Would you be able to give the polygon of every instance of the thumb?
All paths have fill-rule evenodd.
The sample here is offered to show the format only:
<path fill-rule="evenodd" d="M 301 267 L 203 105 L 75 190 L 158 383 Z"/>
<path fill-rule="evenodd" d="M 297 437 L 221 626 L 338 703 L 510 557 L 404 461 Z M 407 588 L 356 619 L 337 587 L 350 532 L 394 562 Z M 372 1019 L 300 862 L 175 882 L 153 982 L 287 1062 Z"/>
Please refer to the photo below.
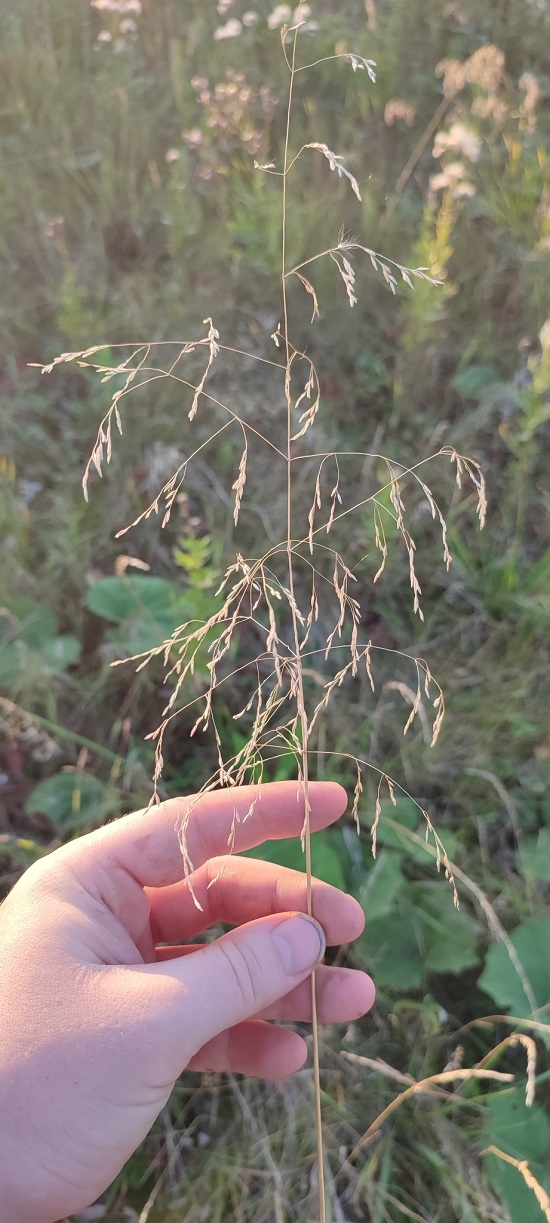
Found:
<path fill-rule="evenodd" d="M 178 1032 L 180 1049 L 187 1062 L 209 1040 L 227 1029 L 252 1017 L 288 993 L 307 977 L 323 957 L 326 945 L 323 928 L 312 918 L 299 912 L 267 917 L 245 924 L 190 955 L 147 966 L 147 975 L 169 976 L 184 987 L 172 993 L 171 1015 L 165 1014 L 173 1033 Z M 187 1048 L 181 1050 L 182 1040 Z"/>

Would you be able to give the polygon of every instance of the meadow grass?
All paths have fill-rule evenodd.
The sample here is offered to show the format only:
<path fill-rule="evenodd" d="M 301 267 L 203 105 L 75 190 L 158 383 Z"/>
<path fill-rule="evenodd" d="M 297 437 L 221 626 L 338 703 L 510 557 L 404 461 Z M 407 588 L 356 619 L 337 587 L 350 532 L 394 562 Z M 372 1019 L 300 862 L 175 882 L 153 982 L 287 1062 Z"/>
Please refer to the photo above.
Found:
<path fill-rule="evenodd" d="M 410 1112 L 383 1066 L 416 1082 L 444 1072 L 456 1028 L 493 1009 L 498 997 L 475 986 L 499 928 L 523 971 L 512 933 L 545 910 L 546 767 L 541 719 L 546 671 L 544 480 L 545 347 L 536 340 L 543 321 L 545 109 L 522 76 L 526 67 L 501 21 L 396 6 L 366 38 L 351 4 L 336 15 L 326 5 L 317 38 L 321 53 L 349 57 L 314 67 L 293 118 L 297 204 L 288 209 L 288 324 L 271 355 L 261 336 L 276 331 L 281 311 L 269 281 L 278 272 L 280 215 L 277 178 L 252 168 L 284 140 L 283 77 L 276 31 L 211 41 L 218 17 L 197 13 L 185 50 L 199 80 L 189 89 L 176 15 L 153 24 L 146 8 L 116 55 L 92 12 L 78 26 L 68 12 L 40 12 L 39 93 L 24 64 L 21 23 L 12 23 L 10 97 L 23 99 L 37 146 L 30 149 L 19 107 L 5 146 L 11 156 L 23 145 L 19 208 L 11 181 L 2 192 L 6 234 L 16 219 L 14 313 L 6 319 L 6 464 L 2 474 L 2 508 L 8 540 L 6 582 L 59 616 L 36 641 L 26 608 L 5 598 L 8 650 L 17 640 L 18 666 L 4 676 L 8 773 L 24 764 L 26 815 L 9 800 L 5 840 L 8 873 L 53 834 L 63 834 L 114 812 L 121 796 L 145 790 L 155 763 L 139 743 L 165 705 L 160 664 L 131 678 L 108 661 L 127 654 L 148 611 L 143 586 L 128 581 L 121 548 L 171 581 L 179 573 L 205 624 L 220 615 L 215 597 L 238 510 L 242 556 L 258 556 L 258 521 L 267 532 L 270 552 L 297 569 L 295 592 L 282 571 L 239 573 L 245 601 L 258 581 L 266 613 L 240 623 L 220 690 L 219 740 L 189 756 L 183 732 L 197 721 L 191 709 L 165 731 L 162 793 L 176 792 L 254 760 L 246 743 L 265 748 L 276 731 L 268 775 L 286 775 L 313 725 L 309 767 L 358 787 L 363 777 L 327 760 L 328 749 L 348 755 L 352 728 L 366 747 L 360 753 L 432 811 L 452 861 L 460 848 L 461 914 L 453 920 L 438 899 L 439 944 L 433 933 L 432 860 L 404 798 L 394 813 L 389 790 L 380 803 L 377 862 L 361 839 L 325 843 L 325 864 L 365 897 L 374 941 L 354 953 L 371 958 L 378 942 L 411 921 L 426 967 L 405 981 L 403 961 L 373 959 L 382 983 L 374 1035 L 367 1024 L 348 1034 L 348 1052 L 371 1061 L 367 1092 L 351 1061 L 322 1040 L 319 1075 L 324 1115 L 328 1217 L 506 1218 L 516 1191 L 479 1153 L 484 1145 L 502 1150 L 502 1117 L 486 1111 L 483 1091 L 462 1088 Z M 310 1079 L 280 1092 L 241 1084 L 206 1085 L 181 1124 L 177 1104 L 112 1193 L 158 1219 L 172 1197 L 190 1217 L 307 1218 L 313 1164 Z M 68 478 L 91 443 L 91 423 L 109 408 L 87 367 L 60 366 L 55 390 L 38 387 L 24 363 L 65 347 L 81 353 L 97 337 L 137 336 L 189 334 L 194 346 L 185 413 L 197 398 L 195 460 L 177 436 L 177 466 L 184 460 L 186 484 L 171 484 L 174 435 L 174 370 L 154 358 L 151 391 L 132 378 L 131 421 L 103 493 L 86 511 Z M 437 575 L 432 507 L 421 487 L 402 513 L 399 488 L 418 459 L 451 447 L 476 456 L 490 473 L 489 543 L 479 544 L 468 519 L 476 506 L 451 499 L 446 540 L 454 565 Z M 255 744 L 232 718 L 251 699 L 240 670 L 270 633 L 271 692 L 290 692 L 297 656 L 271 587 L 311 623 L 301 709 L 279 742 L 284 720 L 252 726 Z M 284 482 L 260 452 L 226 445 L 226 424 L 276 439 L 294 406 L 298 361 L 323 383 L 323 408 L 311 426 L 317 461 L 300 454 L 291 530 Z M 398 258 L 432 268 L 440 288 L 421 283 L 393 298 L 365 280 L 353 252 L 359 230 Z M 331 519 L 330 541 L 358 583 L 338 571 L 332 604 L 315 619 L 308 555 Z M 399 649 L 429 661 L 449 698 L 448 728 L 428 755 L 429 726 L 413 660 L 399 662 Z M 413 559 L 425 620 L 413 615 L 398 549 L 385 547 L 380 524 L 401 515 L 403 526 L 427 542 Z M 125 612 L 110 630 L 96 617 L 101 582 L 114 565 L 136 602 Z M 111 541 L 109 526 L 141 519 L 164 483 L 172 515 L 163 537 L 147 517 L 121 542 Z M 342 674 L 335 636 L 328 676 L 319 664 L 343 608 L 348 614 L 348 675 Z M 466 1071 L 498 1042 L 501 1020 L 466 1037 Z M 57 750 L 43 763 L 18 717 L 41 718 Z M 243 147 L 234 84 L 258 121 L 255 155 Z M 381 68 L 377 88 L 357 88 L 350 47 Z M 346 488 L 379 511 L 379 519 L 338 518 Z M 544 982 L 527 976 L 529 1014 L 516 1011 L 519 1028 L 546 999 Z M 524 62 L 537 71 L 536 14 L 521 31 Z M 269 62 L 269 99 L 262 103 L 251 45 Z M 411 130 L 388 103 L 406 93 L 418 109 Z M 542 1128 L 545 1073 L 541 1046 L 534 1116 Z M 203 699 L 206 664 L 186 680 L 193 703 Z M 237 1105 L 251 1148 L 250 1158 L 228 1120 Z M 359 454 L 358 416 L 367 413 L 371 455 Z M 96 354 L 106 374 L 121 368 L 117 349 Z M 430 476 L 430 496 L 447 505 L 449 484 Z M 212 290 L 221 310 L 205 336 L 196 323 L 212 311 Z M 216 1147 L 200 1155 L 203 1109 Z M 194 541 L 210 540 L 208 565 L 193 560 Z M 438 157 L 425 138 L 440 108 Z M 311 268 L 311 234 L 330 255 Z M 84 741 L 63 755 L 64 724 Z M 354 670 L 352 597 L 361 611 Z M 365 791 L 370 823 L 377 810 L 377 782 Z M 147 1180 L 147 1160 L 163 1168 L 159 1189 Z M 112 42 L 125 16 L 102 17 Z M 211 447 L 209 409 L 215 410 L 221 434 Z M 87 788 L 90 773 L 105 786 L 101 800 Z M 56 776 L 70 780 L 69 806 L 56 785 Z M 320 201 L 336 185 L 334 217 Z M 350 451 L 339 479 L 333 456 Z M 343 97 L 342 122 L 335 125 L 334 98 Z M 376 658 L 374 698 L 366 665 Z M 152 654 L 164 654 L 162 622 Z M 393 1125 L 375 1126 L 390 1106 Z M 524 1073 L 512 1047 L 510 1071 Z M 320 563 L 323 587 L 335 571 Z M 202 83 L 205 45 L 211 80 Z M 239 369 L 234 348 L 251 355 Z M 308 332 L 317 299 L 321 316 Z M 43 123 L 60 139 L 55 151 Z M 33 5 L 21 17 L 32 29 Z M 55 593 L 62 574 L 66 600 Z"/>

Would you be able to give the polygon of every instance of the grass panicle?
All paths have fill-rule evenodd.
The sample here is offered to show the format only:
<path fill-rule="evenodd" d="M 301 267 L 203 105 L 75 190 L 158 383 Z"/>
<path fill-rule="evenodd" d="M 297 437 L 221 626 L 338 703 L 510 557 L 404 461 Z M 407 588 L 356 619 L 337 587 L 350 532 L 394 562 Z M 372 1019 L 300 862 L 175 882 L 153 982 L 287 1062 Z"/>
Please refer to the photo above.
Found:
<path fill-rule="evenodd" d="M 168 696 L 161 723 L 149 736 L 155 745 L 154 798 L 158 798 L 166 735 L 183 712 L 195 711 L 191 735 L 212 734 L 219 763 L 201 790 L 261 781 L 275 760 L 290 754 L 295 760 L 297 790 L 305 797 L 303 840 L 308 910 L 311 914 L 311 848 L 308 789 L 310 772 L 319 759 L 332 756 L 319 747 L 318 728 L 336 692 L 363 671 L 374 694 L 376 685 L 374 659 L 381 647 L 361 638 L 362 608 L 358 587 L 381 580 L 391 551 L 399 540 L 409 575 L 414 615 L 423 620 L 416 542 L 409 507 L 412 495 L 421 497 L 439 533 L 444 568 L 452 565 L 445 514 L 426 480 L 426 469 L 436 458 L 450 462 L 458 490 L 467 482 L 473 493 L 480 527 L 485 521 L 486 493 L 479 463 L 447 446 L 413 464 L 368 451 L 317 452 L 316 426 L 322 403 L 322 377 L 308 351 L 293 340 L 289 288 L 292 280 L 302 287 L 314 325 L 323 305 L 311 276 L 322 259 L 334 264 L 351 308 L 357 304 L 359 291 L 353 259 L 362 254 L 393 295 L 422 281 L 436 288 L 441 282 L 425 267 L 407 268 L 383 256 L 341 230 L 334 245 L 293 265 L 288 254 L 293 170 L 302 158 L 318 153 L 360 202 L 360 185 L 342 157 L 317 138 L 292 149 L 292 116 L 300 74 L 323 63 L 300 64 L 300 22 L 280 32 L 289 79 L 282 155 L 255 170 L 281 178 L 281 317 L 263 355 L 226 345 L 212 318 L 205 319 L 205 334 L 180 342 L 141 341 L 110 346 L 116 361 L 103 365 L 101 344 L 61 355 L 44 367 L 44 373 L 70 361 L 116 387 L 102 421 L 83 478 L 83 494 L 88 500 L 91 476 L 111 461 L 115 430 L 122 434 L 131 411 L 130 397 L 168 382 L 186 398 L 188 443 L 184 460 L 119 536 L 155 515 L 166 528 L 192 465 L 227 434 L 237 434 L 240 458 L 229 493 L 236 530 L 247 510 L 247 477 L 260 447 L 279 470 L 286 503 L 286 534 L 257 558 L 238 551 L 227 566 L 217 592 L 218 608 L 202 621 L 185 621 L 155 647 L 131 656 L 139 672 L 155 659 L 162 659 Z M 280 413 L 270 410 L 261 429 L 249 420 L 245 410 L 217 393 L 228 361 L 264 368 L 279 378 Z M 402 728 L 405 736 L 417 718 L 432 745 L 437 743 L 445 711 L 443 693 L 424 658 L 404 655 L 412 668 L 412 684 L 394 683 L 409 709 Z M 367 770 L 376 776 L 370 826 L 374 855 L 384 794 L 395 804 L 403 788 L 375 763 L 352 751 L 336 754 L 355 775 L 352 815 L 359 830 L 369 798 L 363 783 Z M 317 1177 L 320 1223 L 326 1219 L 325 1155 L 322 1136 L 320 1059 L 314 975 L 312 976 L 313 1070 L 317 1143 Z M 475 1068 L 450 1071 L 413 1083 L 384 1110 L 355 1147 L 354 1154 L 402 1100 L 415 1093 L 473 1077 L 509 1082 L 511 1075 Z M 237 673 L 247 696 L 232 715 L 246 733 L 243 745 L 228 759 L 217 717 L 218 695 L 224 697 Z M 360 567 L 343 553 L 351 519 L 372 517 L 372 546 Z M 353 459 L 383 464 L 386 476 L 377 490 L 359 498 L 347 474 Z M 458 904 L 454 869 L 428 812 L 420 807 L 438 870 L 442 867 Z M 185 837 L 193 802 L 183 802 L 178 828 L 185 875 L 193 875 Z M 234 644 L 245 635 L 260 642 L 260 649 L 234 668 Z M 347 51 L 340 57 L 375 81 L 373 62 Z M 199 693 L 186 700 L 186 685 L 196 673 L 207 676 Z M 322 676 L 320 695 L 307 677 L 312 667 Z M 237 821 L 249 818 L 253 808 L 236 815 L 228 846 L 231 852 Z M 304 489 L 309 485 L 309 510 L 302 510 Z"/>

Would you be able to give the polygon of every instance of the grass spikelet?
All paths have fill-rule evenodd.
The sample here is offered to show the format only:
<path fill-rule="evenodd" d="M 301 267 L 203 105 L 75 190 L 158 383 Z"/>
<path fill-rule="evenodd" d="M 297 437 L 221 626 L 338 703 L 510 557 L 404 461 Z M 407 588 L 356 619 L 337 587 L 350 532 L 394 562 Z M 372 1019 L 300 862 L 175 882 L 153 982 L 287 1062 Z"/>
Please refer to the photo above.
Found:
<path fill-rule="evenodd" d="M 342 157 L 330 150 L 326 144 L 322 142 L 310 142 L 302 146 L 302 147 L 293 160 L 295 162 L 306 149 L 311 149 L 320 151 L 328 162 L 331 170 L 336 173 L 339 178 L 345 177 L 350 184 L 353 191 L 359 201 L 362 199 L 358 183 L 355 177 L 342 163 Z M 292 166 L 293 162 L 291 162 L 289 168 Z"/>
<path fill-rule="evenodd" d="M 241 456 L 237 478 L 231 488 L 235 493 L 234 509 L 233 514 L 234 525 L 237 526 L 242 499 L 246 480 L 248 452 L 248 444 L 245 431 L 243 429 L 244 443 L 244 448 Z"/>
<path fill-rule="evenodd" d="M 353 797 L 352 818 L 356 824 L 357 832 L 360 833 L 359 804 L 361 796 L 363 791 L 362 772 L 359 764 L 357 762 L 357 774 Z"/>
<path fill-rule="evenodd" d="M 481 1154 L 491 1154 L 515 1168 L 522 1177 L 528 1188 L 531 1189 L 542 1212 L 546 1220 L 550 1223 L 550 1198 L 531 1171 L 528 1162 L 525 1160 L 520 1161 L 493 1145 L 491 1145 Z"/>
<path fill-rule="evenodd" d="M 219 352 L 219 333 L 215 327 L 210 317 L 202 321 L 208 326 L 207 344 L 208 342 L 209 353 L 206 368 L 196 388 L 191 407 L 188 414 L 188 418 L 191 422 L 195 417 L 198 409 L 198 403 L 206 382 L 208 375 Z"/>

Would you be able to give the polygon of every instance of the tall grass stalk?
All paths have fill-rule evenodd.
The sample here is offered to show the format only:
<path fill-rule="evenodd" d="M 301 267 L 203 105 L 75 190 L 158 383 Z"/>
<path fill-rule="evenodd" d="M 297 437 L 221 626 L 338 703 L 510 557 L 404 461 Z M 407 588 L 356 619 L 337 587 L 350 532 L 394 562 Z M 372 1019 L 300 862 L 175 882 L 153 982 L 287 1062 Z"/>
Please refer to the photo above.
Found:
<path fill-rule="evenodd" d="M 353 592 L 359 566 L 347 558 L 334 536 L 347 534 L 351 517 L 372 513 L 372 546 L 363 562 L 372 583 L 382 578 L 390 546 L 400 539 L 409 573 L 414 614 L 422 620 L 421 589 L 416 567 L 416 544 L 406 517 L 411 489 L 423 499 L 440 531 L 443 565 L 451 565 L 445 516 L 422 474 L 429 458 L 412 465 L 366 451 L 346 452 L 317 450 L 316 423 L 321 401 L 321 381 L 314 362 L 302 345 L 293 342 L 289 290 L 291 278 L 301 285 L 314 321 L 321 311 L 311 272 L 320 259 L 330 259 L 336 267 L 351 308 L 358 302 L 354 256 L 365 253 L 392 293 L 396 293 L 399 281 L 412 288 L 416 279 L 437 285 L 426 268 L 407 268 L 385 258 L 341 230 L 333 245 L 294 265 L 290 257 L 287 219 L 293 205 L 289 190 L 295 165 L 305 156 L 322 156 L 332 173 L 348 184 L 356 199 L 362 199 L 359 184 L 340 156 L 316 138 L 292 151 L 292 118 L 298 75 L 315 65 L 299 62 L 301 22 L 280 34 L 289 76 L 281 169 L 273 160 L 256 171 L 281 177 L 281 319 L 271 338 L 277 355 L 262 356 L 222 343 L 213 319 L 208 318 L 204 336 L 183 342 L 141 342 L 117 345 L 121 360 L 100 362 L 104 343 L 58 356 L 44 371 L 71 360 L 117 386 L 101 424 L 83 482 L 85 497 L 94 468 L 100 474 L 111 458 L 114 428 L 122 432 L 122 411 L 128 396 L 167 378 L 190 396 L 189 428 L 210 408 L 216 424 L 194 445 L 151 502 L 122 533 L 155 514 L 167 525 L 191 463 L 230 430 L 241 439 L 240 461 L 231 490 L 234 524 L 238 528 L 253 448 L 266 447 L 271 462 L 279 464 L 285 489 L 286 525 L 284 539 L 269 544 L 261 558 L 246 559 L 238 549 L 219 586 L 216 610 L 204 620 L 184 623 L 162 644 L 132 658 L 139 670 L 157 656 L 163 659 L 169 696 L 160 726 L 148 736 L 156 741 L 155 799 L 163 767 L 163 750 L 167 732 L 184 711 L 196 710 L 192 733 L 211 731 L 219 763 L 202 790 L 251 782 L 261 785 L 265 769 L 283 756 L 295 757 L 298 796 L 304 801 L 303 842 L 308 913 L 313 912 L 309 788 L 310 766 L 326 752 L 319 747 L 318 723 L 337 689 L 361 671 L 374 692 L 372 641 L 360 641 L 361 607 Z M 227 360 L 251 361 L 280 380 L 284 405 L 279 419 L 253 423 L 242 410 L 211 392 L 213 371 L 222 353 Z M 444 713 L 443 694 L 424 659 L 406 655 L 413 670 L 412 707 L 403 730 L 405 734 L 418 716 L 436 743 Z M 397 782 L 359 753 L 334 753 L 354 770 L 353 817 L 359 827 L 366 769 L 376 777 L 371 826 L 374 853 L 383 793 L 396 803 Z M 227 759 L 217 718 L 218 697 L 232 701 L 232 680 L 252 676 L 244 705 L 232 715 L 247 725 L 246 743 Z M 314 973 L 311 979 L 313 1063 L 320 1223 L 326 1220 L 319 1047 Z M 486 513 L 483 475 L 477 463 L 449 448 L 437 452 L 453 464 L 458 487 L 467 479 L 473 486 L 480 526 Z M 382 488 L 357 498 L 345 476 L 356 460 L 384 463 L 387 475 Z M 261 651 L 233 667 L 232 654 L 245 625 L 263 640 Z M 421 809 L 436 858 L 457 894 L 451 865 L 428 812 Z M 193 800 L 184 804 L 178 826 L 184 870 L 192 888 L 193 867 L 185 840 Z M 358 55 L 347 52 L 335 57 L 375 81 L 374 63 Z M 306 672 L 325 666 L 320 698 L 309 690 Z M 185 686 L 197 672 L 207 677 L 197 694 L 182 702 Z M 237 823 L 250 817 L 253 806 L 244 814 L 236 809 L 228 849 L 232 851 Z M 303 493 L 308 487 L 309 513 L 303 510 Z M 188 376 L 181 371 L 185 361 L 191 368 Z"/>

